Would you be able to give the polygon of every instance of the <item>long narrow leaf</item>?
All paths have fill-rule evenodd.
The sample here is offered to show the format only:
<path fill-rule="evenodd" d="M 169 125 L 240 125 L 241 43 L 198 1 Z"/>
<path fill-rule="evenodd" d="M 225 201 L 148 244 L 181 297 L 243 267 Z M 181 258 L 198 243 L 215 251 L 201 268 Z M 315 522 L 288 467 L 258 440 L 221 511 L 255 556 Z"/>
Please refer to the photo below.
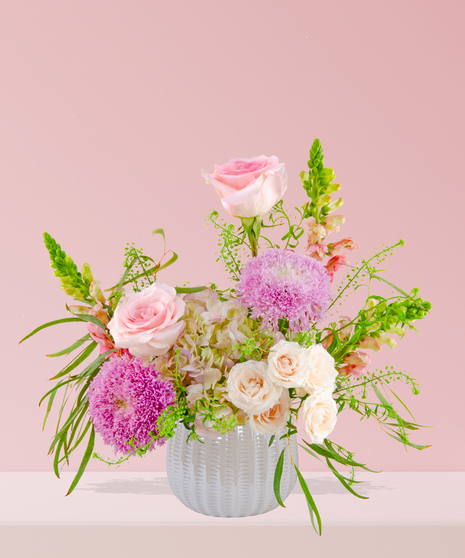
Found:
<path fill-rule="evenodd" d="M 77 317 L 82 321 L 92 323 L 96 325 L 106 332 L 106 328 L 104 324 L 96 317 L 91 315 L 83 314 L 73 314 Z"/>
<path fill-rule="evenodd" d="M 84 417 L 88 409 L 87 408 L 87 404 L 84 408 L 73 423 L 73 425 L 69 439 L 69 440 L 66 441 L 66 451 L 69 452 L 69 448 L 70 448 L 75 436 L 78 429 L 79 425 Z"/>
<path fill-rule="evenodd" d="M 407 440 L 400 438 L 400 437 L 390 433 L 386 431 L 387 434 L 396 440 L 400 442 L 405 445 L 409 446 L 415 449 L 422 450 L 429 448 L 432 445 L 424 445 L 426 446 L 414 444 Z"/>
<path fill-rule="evenodd" d="M 56 396 L 56 390 L 50 394 L 50 397 L 47 406 L 46 412 L 43 423 L 43 427 L 42 430 L 46 429 L 45 428 L 46 422 L 51 410 L 55 396 Z"/>
<path fill-rule="evenodd" d="M 69 427 L 70 425 L 82 409 L 79 407 L 75 407 L 71 412 L 68 418 L 64 424 L 56 434 L 51 444 L 49 449 L 49 453 L 51 453 L 56 445 L 60 440 Z"/>
<path fill-rule="evenodd" d="M 321 537 L 322 531 L 322 525 L 320 515 L 316 505 L 311 494 L 309 490 L 306 482 L 298 468 L 294 463 L 294 465 L 298 479 L 303 491 L 306 498 L 311 519 L 314 529 Z M 316 517 L 318 528 L 316 528 L 314 518 Z"/>
<path fill-rule="evenodd" d="M 382 277 L 375 274 L 371 274 L 371 278 L 372 277 L 388 285 L 395 290 L 400 293 L 407 298 L 412 299 L 410 298 L 413 298 L 400 288 L 395 285 Z"/>
<path fill-rule="evenodd" d="M 88 444 L 82 460 L 78 471 L 72 482 L 71 486 L 70 486 L 66 495 L 67 496 L 72 493 L 72 492 L 78 483 L 83 474 L 92 454 L 94 446 L 95 436 L 95 430 L 93 426 L 90 435 Z"/>
<path fill-rule="evenodd" d="M 44 395 L 39 402 L 39 407 L 46 397 L 50 395 L 51 393 L 55 392 L 62 387 L 74 381 L 74 380 L 75 379 L 71 378 L 70 379 L 63 381 L 62 381 L 57 384 Z"/>
<path fill-rule="evenodd" d="M 171 265 L 176 261 L 177 261 L 178 257 L 177 253 L 173 252 L 173 254 L 169 261 L 164 264 L 160 266 L 157 270 L 157 272 L 161 270 L 166 268 Z"/>
<path fill-rule="evenodd" d="M 413 420 L 417 420 L 415 418 L 408 407 L 407 406 L 395 392 L 390 388 L 388 388 L 391 392 L 397 399 L 401 404 L 407 411 L 412 418 Z"/>
<path fill-rule="evenodd" d="M 70 346 L 58 352 L 52 354 L 48 354 L 45 356 L 52 357 L 56 357 L 64 355 L 67 355 L 79 347 L 88 340 L 92 339 L 91 338 L 89 334 L 88 334 L 81 338 Z"/>
<path fill-rule="evenodd" d="M 175 287 L 176 291 L 178 294 L 195 293 L 201 292 L 207 289 L 207 287 L 206 286 L 202 286 L 200 287 Z"/>
<path fill-rule="evenodd" d="M 385 398 L 377 387 L 378 386 L 372 385 L 373 390 L 381 403 L 386 406 L 388 407 L 392 407 L 392 406 L 389 401 Z"/>
<path fill-rule="evenodd" d="M 285 507 L 282 500 L 280 493 L 280 484 L 283 470 L 284 458 L 284 454 L 286 447 L 282 451 L 280 455 L 276 466 L 273 485 L 274 491 L 275 496 L 277 501 L 280 506 Z"/>
<path fill-rule="evenodd" d="M 98 344 L 93 340 L 78 357 L 74 361 L 53 377 L 52 376 L 51 380 L 55 380 L 68 374 L 80 364 L 87 359 L 94 350 Z"/>
<path fill-rule="evenodd" d="M 344 458 L 335 452 L 325 448 L 316 444 L 309 444 L 304 439 L 303 442 L 307 445 L 316 453 L 326 458 L 328 457 L 344 465 L 353 466 L 364 468 L 366 467 L 364 465 Z"/>
<path fill-rule="evenodd" d="M 83 431 L 79 436 L 74 445 L 71 449 L 70 452 L 74 451 L 79 445 L 87 432 L 89 428 L 92 424 L 92 421 L 89 419 Z"/>
<path fill-rule="evenodd" d="M 158 228 L 152 232 L 152 235 L 158 235 L 158 234 L 162 236 L 164 241 L 164 249 L 166 252 L 166 240 L 165 233 L 163 228 Z"/>
<path fill-rule="evenodd" d="M 354 491 L 343 476 L 339 473 L 331 463 L 329 459 L 326 459 L 327 464 L 329 468 L 336 477 L 347 490 L 355 496 L 361 499 L 368 499 L 368 497 L 363 496 Z"/>
<path fill-rule="evenodd" d="M 59 470 L 58 468 L 58 464 L 60 453 L 63 443 L 63 438 L 61 437 L 60 436 L 58 445 L 55 451 L 54 459 L 53 464 L 53 469 L 57 477 L 60 478 Z"/>
<path fill-rule="evenodd" d="M 132 268 L 136 263 L 138 258 L 134 258 L 128 266 L 125 271 L 118 284 L 114 286 L 109 289 L 106 289 L 106 292 L 115 290 L 118 291 L 126 284 L 127 284 L 126 278 L 130 272 Z"/>
<path fill-rule="evenodd" d="M 58 324 L 70 322 L 76 322 L 81 321 L 80 319 L 76 318 L 64 318 L 62 319 L 49 322 L 40 326 L 34 330 L 22 339 L 19 343 L 20 344 L 27 339 L 31 337 L 37 333 L 38 332 L 44 329 Z"/>
<path fill-rule="evenodd" d="M 107 356 L 115 351 L 114 349 L 110 349 L 110 350 L 100 355 L 81 372 L 75 376 L 72 376 L 76 379 L 82 379 L 87 377 L 98 368 L 105 362 Z"/>

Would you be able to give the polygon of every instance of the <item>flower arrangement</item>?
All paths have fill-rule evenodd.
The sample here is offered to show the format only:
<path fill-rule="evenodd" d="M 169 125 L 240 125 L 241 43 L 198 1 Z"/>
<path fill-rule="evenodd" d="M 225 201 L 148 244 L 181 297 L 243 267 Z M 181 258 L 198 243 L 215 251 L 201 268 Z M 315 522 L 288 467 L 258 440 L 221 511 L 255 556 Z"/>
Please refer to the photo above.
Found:
<path fill-rule="evenodd" d="M 171 287 L 157 280 L 162 271 L 178 259 L 175 252 L 167 251 L 164 229 L 153 231 L 164 238 L 165 250 L 158 263 L 131 244 L 125 250 L 124 272 L 116 285 L 104 291 L 86 263 L 81 270 L 48 233 L 43 235 L 55 275 L 60 278 L 62 290 L 74 300 L 68 317 L 41 325 L 22 340 L 49 326 L 70 322 L 84 322 L 88 332 L 69 347 L 48 357 L 57 357 L 81 351 L 52 378 L 57 383 L 40 399 L 47 404 L 44 426 L 59 390 L 65 393 L 59 412 L 57 430 L 50 447 L 56 476 L 78 446 L 87 443 L 82 462 L 67 494 L 73 492 L 92 455 L 109 463 L 120 463 L 135 454 L 142 456 L 171 438 L 179 422 L 189 430 L 189 440 L 216 438 L 240 425 L 248 424 L 255 433 L 288 439 L 288 449 L 308 504 L 313 527 L 321 534 L 321 518 L 309 489 L 292 457 L 296 442 L 291 437 L 301 429 L 300 449 L 323 461 L 345 488 L 355 495 L 355 470 L 369 468 L 355 460 L 353 454 L 329 439 L 344 409 L 375 420 L 390 437 L 417 450 L 427 448 L 410 442 L 409 433 L 420 426 L 401 416 L 394 403 L 402 403 L 389 384 L 401 379 L 418 395 L 418 383 L 410 376 L 393 368 L 370 370 L 370 351 L 379 351 L 384 344 L 394 348 L 398 339 L 429 313 L 432 304 L 421 299 L 417 288 L 408 293 L 385 279 L 378 265 L 403 244 L 402 240 L 376 251 L 372 257 L 352 266 L 347 255 L 359 247 L 352 238 L 332 239 L 346 219 L 335 212 L 343 203 L 342 198 L 332 199 L 339 188 L 333 170 L 324 166 L 321 142 L 313 141 L 307 170 L 299 175 L 308 198 L 293 214 L 284 209 L 282 198 L 289 183 L 285 167 L 275 156 L 231 160 L 210 174 L 202 173 L 208 184 L 214 185 L 225 211 L 240 221 L 235 225 L 223 221 L 215 210 L 207 216 L 219 235 L 219 258 L 228 272 L 230 284 L 221 290 L 213 283 L 198 287 Z M 363 304 L 353 316 L 337 315 L 336 305 L 363 286 L 367 287 Z M 96 432 L 120 456 L 115 462 L 107 461 L 93 451 Z M 282 505 L 280 486 L 284 449 L 275 468 L 274 489 L 277 502 Z M 332 288 L 338 271 L 344 269 L 338 289 Z M 375 292 L 377 284 L 389 289 L 388 297 Z M 348 468 L 349 473 L 340 473 L 340 466 Z M 97 348 L 100 354 L 88 363 Z"/>

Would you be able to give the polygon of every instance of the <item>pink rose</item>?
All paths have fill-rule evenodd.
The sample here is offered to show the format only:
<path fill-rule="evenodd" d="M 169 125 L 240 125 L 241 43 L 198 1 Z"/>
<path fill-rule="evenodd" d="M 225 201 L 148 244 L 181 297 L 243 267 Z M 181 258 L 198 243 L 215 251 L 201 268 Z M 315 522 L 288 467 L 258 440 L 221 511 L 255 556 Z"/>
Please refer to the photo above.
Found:
<path fill-rule="evenodd" d="M 233 216 L 243 218 L 249 218 L 263 215 L 271 209 L 282 197 L 287 188 L 287 174 L 284 163 L 279 163 L 279 159 L 274 156 L 270 157 L 262 156 L 249 159 L 232 159 L 220 166 L 214 165 L 216 171 L 212 174 L 203 174 L 206 181 L 214 186 L 221 199 L 223 207 Z"/>
<path fill-rule="evenodd" d="M 185 328 L 185 321 L 178 321 L 184 313 L 185 303 L 176 293 L 174 288 L 157 282 L 140 292 L 131 294 L 122 299 L 115 310 L 113 317 L 108 326 L 115 342 L 116 347 L 129 349 L 131 354 L 138 357 L 150 357 L 164 355 L 174 344 Z"/>

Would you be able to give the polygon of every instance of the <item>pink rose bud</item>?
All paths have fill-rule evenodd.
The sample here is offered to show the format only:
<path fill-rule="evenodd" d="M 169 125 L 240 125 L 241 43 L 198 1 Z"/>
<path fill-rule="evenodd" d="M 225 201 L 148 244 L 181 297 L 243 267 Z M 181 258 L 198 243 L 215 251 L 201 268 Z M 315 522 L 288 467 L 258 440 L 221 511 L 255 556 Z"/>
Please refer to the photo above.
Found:
<path fill-rule="evenodd" d="M 221 199 L 222 205 L 232 216 L 242 218 L 250 218 L 264 215 L 281 199 L 287 188 L 287 173 L 283 163 L 279 163 L 279 159 L 274 156 L 270 157 L 262 156 L 249 159 L 232 159 L 223 165 L 215 165 L 215 170 L 213 174 L 203 173 L 206 182 L 214 186 Z"/>

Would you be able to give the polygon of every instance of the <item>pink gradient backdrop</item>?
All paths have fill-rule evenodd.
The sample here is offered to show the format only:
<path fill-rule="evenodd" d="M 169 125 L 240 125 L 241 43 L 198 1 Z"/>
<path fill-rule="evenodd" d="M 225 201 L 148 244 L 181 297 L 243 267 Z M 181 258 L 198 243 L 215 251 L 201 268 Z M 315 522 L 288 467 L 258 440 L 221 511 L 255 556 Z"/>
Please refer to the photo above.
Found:
<path fill-rule="evenodd" d="M 209 208 L 222 209 L 214 191 L 205 185 L 199 171 L 233 158 L 275 153 L 287 165 L 291 183 L 284 200 L 289 208 L 304 201 L 298 174 L 305 166 L 312 139 L 322 139 L 327 165 L 335 168 L 345 202 L 345 234 L 356 238 L 360 245 L 359 256 L 370 256 L 374 247 L 403 237 L 407 245 L 388 261 L 390 279 L 407 289 L 417 286 L 435 304 L 429 319 L 419 325 L 420 335 L 410 332 L 393 353 L 386 348 L 374 358 L 374 365 L 397 364 L 421 380 L 422 394 L 418 398 L 399 388 L 420 423 L 438 426 L 414 436 L 414 442 L 434 444 L 424 452 L 408 451 L 382 433 L 374 422 L 359 423 L 355 414 L 343 412 L 333 438 L 356 452 L 356 457 L 376 470 L 464 471 L 463 426 L 463 369 L 461 329 L 463 314 L 463 262 L 458 240 L 463 238 L 463 178 L 465 78 L 463 68 L 465 2 L 448 0 L 276 1 L 39 1 L 3 1 L 0 22 L 0 172 L 2 188 L 2 367 L 0 420 L 0 470 L 51 470 L 51 458 L 46 456 L 53 423 L 41 434 L 43 411 L 36 403 L 50 385 L 45 381 L 62 367 L 43 354 L 61 349 L 83 331 L 73 324 L 47 330 L 18 348 L 17 341 L 40 323 L 65 316 L 65 298 L 51 272 L 41 236 L 46 229 L 80 265 L 89 261 L 96 277 L 109 287 L 120 274 L 124 244 L 131 240 L 156 256 L 161 250 L 160 240 L 150 236 L 153 229 L 164 226 L 170 246 L 180 254 L 179 263 L 163 273 L 163 281 L 171 284 L 223 282 L 222 268 L 215 262 L 216 234 L 202 222 Z M 163 449 L 123 467 L 127 470 L 163 470 L 166 462 Z M 320 470 L 319 464 L 302 456 L 303 470 Z M 93 460 L 90 470 L 106 468 Z"/>

